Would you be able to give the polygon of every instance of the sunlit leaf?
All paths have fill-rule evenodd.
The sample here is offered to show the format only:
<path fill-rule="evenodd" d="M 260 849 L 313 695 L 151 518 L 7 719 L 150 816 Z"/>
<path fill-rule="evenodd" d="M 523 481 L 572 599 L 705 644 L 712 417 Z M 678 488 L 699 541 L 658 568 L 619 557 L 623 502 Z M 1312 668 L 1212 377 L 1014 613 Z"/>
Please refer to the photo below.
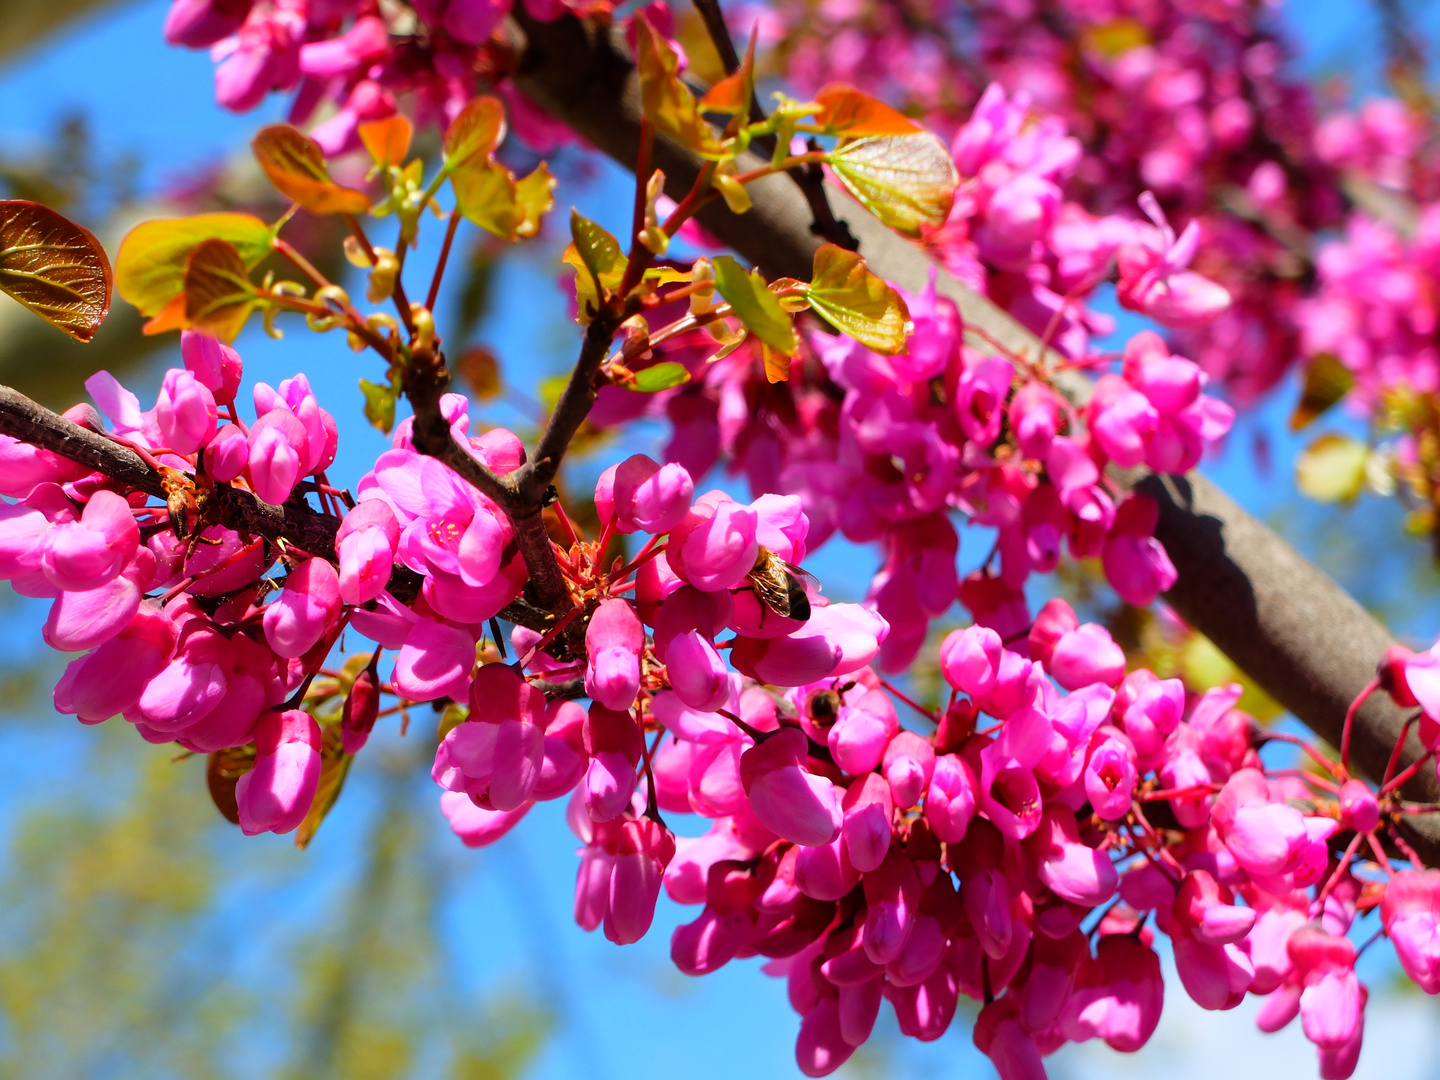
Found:
<path fill-rule="evenodd" d="M 1344 397 L 1354 385 L 1354 374 L 1332 353 L 1321 353 L 1313 358 L 1306 370 L 1302 395 L 1289 420 L 1290 431 L 1297 431 L 1302 429 Z"/>
<path fill-rule="evenodd" d="M 345 753 L 339 724 L 329 724 L 322 727 L 321 769 L 318 784 L 309 812 L 296 830 L 295 845 L 298 849 L 306 849 L 319 827 L 338 799 L 354 756 Z"/>
<path fill-rule="evenodd" d="M 1087 29 L 1081 36 L 1082 46 L 1107 58 L 1112 59 L 1150 42 L 1150 32 L 1144 23 L 1134 18 L 1122 17 Z"/>
<path fill-rule="evenodd" d="M 339 213 L 358 214 L 370 209 L 370 200 L 363 192 L 342 186 L 330 178 L 323 152 L 318 143 L 290 125 L 279 124 L 263 127 L 252 141 L 252 150 L 263 171 L 278 190 L 307 210 L 319 214 Z"/>
<path fill-rule="evenodd" d="M 677 362 L 665 361 L 641 370 L 634 372 L 635 380 L 634 389 L 641 392 L 651 393 L 673 388 L 689 381 L 689 374 L 685 367 Z"/>
<path fill-rule="evenodd" d="M 910 134 L 872 137 L 844 143 L 828 156 L 832 169 L 851 194 L 885 224 L 915 239 L 919 237 L 922 224 L 938 227 L 948 218 L 959 181 L 958 172 L 943 142 L 929 131 Z"/>
<path fill-rule="evenodd" d="M 844 83 L 831 83 L 824 87 L 813 99 L 823 107 L 814 116 L 815 123 L 824 128 L 826 133 L 852 138 L 911 134 L 921 132 L 921 126 L 890 106 Z"/>
<path fill-rule="evenodd" d="M 490 95 L 483 95 L 472 99 L 448 126 L 443 141 L 443 155 L 448 168 L 478 154 L 483 157 L 489 157 L 504 140 L 506 129 L 504 106 L 498 98 Z"/>
<path fill-rule="evenodd" d="M 721 148 L 713 128 L 701 116 L 699 103 L 678 75 L 678 57 L 663 36 L 657 33 L 642 10 L 635 15 L 636 39 L 636 61 L 639 73 L 642 107 L 646 118 L 653 127 L 687 148 L 698 153 L 715 155 Z"/>
<path fill-rule="evenodd" d="M 520 211 L 520 220 L 515 229 L 515 237 L 530 238 L 538 233 L 542 217 L 554 206 L 554 192 L 557 182 L 545 162 L 541 162 L 531 173 L 515 182 L 515 202 Z"/>
<path fill-rule="evenodd" d="M 824 244 L 815 253 L 812 281 L 807 294 L 812 307 L 839 330 L 877 352 L 892 355 L 904 351 L 907 338 L 913 327 L 905 301 L 893 288 L 871 272 L 860 255 L 833 244 Z"/>
<path fill-rule="evenodd" d="M 185 310 L 187 321 L 196 329 L 201 330 L 226 343 L 233 342 L 256 304 L 257 291 L 249 279 L 246 267 L 235 247 L 223 239 L 211 239 L 203 242 L 192 251 L 187 264 L 184 280 Z"/>
<path fill-rule="evenodd" d="M 575 284 L 578 308 L 578 321 L 583 325 L 588 324 L 600 305 L 599 289 L 613 291 L 621 284 L 628 264 L 628 260 L 616 239 L 602 227 L 580 215 L 572 209 L 571 222 L 572 242 L 563 256 L 563 260 L 576 268 Z"/>
<path fill-rule="evenodd" d="M 762 342 L 762 359 L 768 383 L 774 383 L 783 382 L 789 379 L 791 364 L 791 357 L 787 355 L 777 352 Z"/>
<path fill-rule="evenodd" d="M 0 200 L 0 288 L 47 322 L 80 341 L 89 342 L 109 312 L 112 276 L 109 260 L 96 238 L 87 230 L 42 204 L 24 200 Z"/>
<path fill-rule="evenodd" d="M 701 111 L 732 115 L 748 113 L 754 92 L 754 56 L 758 26 L 752 32 L 745 56 L 736 71 L 713 85 L 700 101 Z"/>
<path fill-rule="evenodd" d="M 1296 461 L 1297 485 L 1304 495 L 1321 502 L 1339 502 L 1352 500 L 1359 494 L 1364 484 L 1370 450 L 1360 441 L 1336 434 L 1326 434 L 1319 437 L 1301 452 Z"/>
<path fill-rule="evenodd" d="M 507 239 L 513 238 L 524 217 L 524 212 L 518 204 L 515 179 L 508 169 L 484 155 L 474 154 L 457 164 L 450 172 L 450 178 L 461 214 L 468 220 L 489 232 Z"/>
<path fill-rule="evenodd" d="M 398 394 L 395 386 L 377 384 L 366 379 L 360 379 L 359 386 L 365 400 L 364 414 L 369 422 L 380 431 L 388 435 L 393 428 Z"/>
<path fill-rule="evenodd" d="M 157 315 L 179 296 L 184 286 L 184 276 L 189 255 L 200 243 L 213 238 L 226 240 L 238 251 L 247 269 L 253 269 L 271 251 L 272 231 L 261 219 L 248 214 L 223 212 L 202 214 L 183 218 L 146 221 L 133 228 L 120 244 L 115 267 L 115 289 L 121 296 L 147 316 Z"/>
<path fill-rule="evenodd" d="M 402 165 L 408 152 L 413 134 L 413 128 L 410 122 L 404 115 L 397 113 L 387 118 L 360 124 L 358 128 L 359 136 L 375 164 L 382 167 Z"/>
<path fill-rule="evenodd" d="M 772 349 L 786 356 L 793 354 L 798 345 L 792 319 L 769 289 L 763 276 L 757 271 L 747 272 L 730 256 L 718 256 L 713 260 L 716 288 L 730 305 L 734 314 L 750 332 Z"/>

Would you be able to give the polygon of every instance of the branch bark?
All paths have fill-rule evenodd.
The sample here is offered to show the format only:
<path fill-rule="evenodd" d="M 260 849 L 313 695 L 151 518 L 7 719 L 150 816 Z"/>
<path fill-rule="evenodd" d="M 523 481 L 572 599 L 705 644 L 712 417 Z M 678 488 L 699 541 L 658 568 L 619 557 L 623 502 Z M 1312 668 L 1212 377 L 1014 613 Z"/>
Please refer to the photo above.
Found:
<path fill-rule="evenodd" d="M 1118 478 L 1157 499 L 1161 512 L 1157 534 L 1177 568 L 1179 581 L 1165 599 L 1309 728 L 1336 745 L 1348 705 L 1372 676 L 1382 651 L 1394 641 L 1389 632 L 1316 567 L 1197 472 L 1178 479 L 1141 473 Z M 630 166 L 637 152 L 640 114 L 637 77 L 608 34 L 569 15 L 550 24 L 536 23 L 517 11 L 514 30 L 527 44 L 514 79 L 526 94 L 622 165 Z M 1039 361 L 1045 352 L 1036 336 L 983 296 L 958 282 L 914 245 L 886 228 L 833 185 L 829 197 L 847 218 L 872 271 L 911 292 L 920 292 L 934 272 L 938 291 L 955 302 L 964 321 L 1006 349 Z M 810 232 L 810 207 L 794 186 L 780 176 L 751 184 L 752 211 L 736 217 L 717 201 L 699 213 L 705 227 L 772 277 L 791 276 L 808 281 L 819 240 Z M 1377 694 L 1358 713 L 1352 739 L 1356 763 L 1371 779 L 1379 779 L 1404 719 L 1384 694 Z M 660 137 L 654 146 L 655 163 L 666 172 L 668 194 L 678 200 L 688 191 L 701 165 L 696 157 Z M 1432 864 L 1440 864 L 1440 822 L 1410 819 L 1404 825 L 1420 853 Z M 1429 802 L 1440 794 L 1433 771 L 1425 769 L 1406 794 Z M 1088 380 L 1069 380 L 1065 389 L 1078 401 L 1088 397 Z M 1413 734 L 1405 745 L 1402 768 L 1423 753 Z"/>

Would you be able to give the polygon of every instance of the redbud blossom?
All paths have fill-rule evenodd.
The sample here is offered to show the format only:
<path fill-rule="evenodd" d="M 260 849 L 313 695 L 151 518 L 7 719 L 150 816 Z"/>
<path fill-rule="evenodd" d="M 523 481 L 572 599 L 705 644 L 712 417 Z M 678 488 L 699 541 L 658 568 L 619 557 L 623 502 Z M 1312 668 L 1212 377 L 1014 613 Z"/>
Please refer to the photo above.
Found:
<path fill-rule="evenodd" d="M 303 711 L 291 709 L 283 712 L 273 710 L 263 713 L 255 730 L 256 755 L 254 767 L 240 778 L 236 788 L 236 800 L 242 829 L 247 836 L 263 832 L 287 833 L 297 828 L 309 812 L 319 781 L 321 766 L 321 734 L 315 719 Z"/>

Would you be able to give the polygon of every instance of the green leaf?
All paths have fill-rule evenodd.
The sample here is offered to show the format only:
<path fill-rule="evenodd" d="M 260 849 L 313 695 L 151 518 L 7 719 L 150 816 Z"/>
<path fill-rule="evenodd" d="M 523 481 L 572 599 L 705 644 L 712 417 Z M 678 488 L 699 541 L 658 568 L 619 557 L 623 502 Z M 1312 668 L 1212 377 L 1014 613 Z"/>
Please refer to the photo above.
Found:
<path fill-rule="evenodd" d="M 370 200 L 363 192 L 340 185 L 330 178 L 323 151 L 317 142 L 290 125 L 279 124 L 263 127 L 252 142 L 252 150 L 259 164 L 276 189 L 309 211 L 319 214 L 341 213 L 362 214 L 370 208 Z"/>
<path fill-rule="evenodd" d="M 613 292 L 621 283 L 629 263 L 617 240 L 602 227 L 572 209 L 571 222 L 572 244 L 568 246 L 562 259 L 576 268 L 575 284 L 579 311 L 577 320 L 583 325 L 587 325 L 601 304 L 601 291 Z"/>
<path fill-rule="evenodd" d="M 525 216 L 517 203 L 515 179 L 508 169 L 483 155 L 475 154 L 451 168 L 450 178 L 460 211 L 467 220 L 500 237 L 511 239 Z"/>
<path fill-rule="evenodd" d="M 389 435 L 394 425 L 397 399 L 398 395 L 395 386 L 377 384 L 366 379 L 360 379 L 359 387 L 365 399 L 364 414 L 369 422 L 383 433 Z"/>
<path fill-rule="evenodd" d="M 717 289 L 747 329 L 768 347 L 785 356 L 792 355 L 799 346 L 791 317 L 768 289 L 764 278 L 757 270 L 747 273 L 731 256 L 718 256 L 713 261 Z"/>
<path fill-rule="evenodd" d="M 109 261 L 97 239 L 87 230 L 40 203 L 18 200 L 0 200 L 0 288 L 47 322 L 81 342 L 89 342 L 108 313 L 111 297 L 112 273 Z"/>
<path fill-rule="evenodd" d="M 295 846 L 302 850 L 307 847 L 325 818 L 338 800 L 354 756 L 345 753 L 339 724 L 327 724 L 322 729 L 322 741 L 320 774 L 316 790 L 309 811 L 296 831 Z"/>
<path fill-rule="evenodd" d="M 185 316 L 190 325 L 228 343 L 232 343 L 257 303 L 258 293 L 248 276 L 248 271 L 237 249 L 224 239 L 209 239 L 191 251 L 184 278 Z"/>
<path fill-rule="evenodd" d="M 1344 397 L 1354 385 L 1354 374 L 1332 353 L 1321 353 L 1313 358 L 1306 370 L 1302 396 L 1288 421 L 1291 432 L 1302 429 Z"/>
<path fill-rule="evenodd" d="M 864 259 L 859 255 L 833 244 L 824 244 L 815 253 L 812 281 L 807 294 L 811 306 L 835 327 L 876 352 L 892 355 L 905 351 L 907 337 L 913 328 L 905 301 L 892 287 L 868 270 Z"/>
<path fill-rule="evenodd" d="M 449 168 L 475 155 L 489 157 L 503 141 L 506 133 L 505 108 L 498 98 L 490 95 L 482 95 L 471 100 L 449 125 L 444 136 L 443 149 L 445 167 Z"/>
<path fill-rule="evenodd" d="M 1307 496 L 1321 502 L 1347 502 L 1354 499 L 1363 488 L 1370 451 L 1365 444 L 1354 439 L 1336 434 L 1326 434 L 1319 437 L 1303 450 L 1296 460 L 1297 487 Z"/>
<path fill-rule="evenodd" d="M 960 177 L 944 143 L 930 131 L 909 134 L 871 137 L 843 143 L 827 157 L 832 168 L 849 192 L 882 222 L 912 238 L 919 238 L 922 225 L 941 226 L 949 215 Z"/>
<path fill-rule="evenodd" d="M 685 367 L 677 362 L 665 361 L 635 372 L 635 384 L 633 389 L 641 392 L 652 393 L 669 389 L 687 383 L 690 377 Z"/>
<path fill-rule="evenodd" d="M 678 75 L 678 57 L 663 36 L 657 33 L 642 10 L 636 13 L 636 61 L 639 73 L 642 107 L 646 118 L 655 129 L 696 153 L 713 156 L 720 154 L 720 143 L 713 129 L 701 116 L 699 103 Z"/>
<path fill-rule="evenodd" d="M 223 212 L 202 214 L 189 217 L 142 222 L 129 232 L 120 245 L 115 266 L 115 290 L 145 316 L 155 316 L 182 293 L 188 256 L 201 243 L 210 239 L 224 239 L 237 250 L 247 269 L 253 269 L 270 253 L 273 234 L 271 228 L 258 218 L 248 214 Z"/>

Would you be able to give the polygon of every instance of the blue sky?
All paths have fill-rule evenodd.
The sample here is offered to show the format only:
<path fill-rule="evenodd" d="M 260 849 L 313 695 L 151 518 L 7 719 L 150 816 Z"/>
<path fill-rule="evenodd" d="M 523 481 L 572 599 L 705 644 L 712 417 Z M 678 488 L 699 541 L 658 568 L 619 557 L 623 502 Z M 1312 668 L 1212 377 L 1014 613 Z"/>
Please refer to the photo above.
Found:
<path fill-rule="evenodd" d="M 623 951 L 577 929 L 570 917 L 575 841 L 563 824 L 560 804 L 548 804 L 493 849 L 471 853 L 450 842 L 445 856 L 454 884 L 442 908 L 456 987 L 476 994 L 517 981 L 558 1007 L 565 1021 L 539 1061 L 535 1076 L 550 1078 L 796 1076 L 791 1055 L 797 1020 L 785 1000 L 783 983 L 760 976 L 753 960 L 697 981 L 678 975 L 667 961 L 670 930 L 693 914 L 663 901 L 650 938 Z M 44 141 L 64 114 L 79 109 L 91 123 L 104 157 L 133 152 L 141 163 L 142 189 L 236 151 L 260 122 L 280 118 L 278 101 L 242 118 L 226 114 L 211 101 L 211 63 L 205 54 L 166 48 L 159 35 L 166 0 L 140 0 L 89 21 L 0 71 L 0 147 L 12 152 Z M 1061 1055 L 1054 1075 L 1121 1076 L 1139 1066 L 1171 1068 L 1177 1056 L 1240 1076 L 1312 1074 L 1311 1055 L 1293 1030 L 1278 1040 L 1260 1040 L 1244 1012 L 1217 1016 L 1186 1007 L 1176 986 L 1162 1038 L 1133 1065 L 1091 1048 Z M 553 243 L 534 258 L 507 260 L 498 285 L 497 302 L 478 335 L 496 349 L 511 380 L 523 387 L 563 368 L 574 336 L 557 287 Z M 251 380 L 276 381 L 303 369 L 342 426 L 341 452 L 331 475 L 352 484 L 385 445 L 382 437 L 360 421 L 356 379 L 371 372 L 335 337 L 317 338 L 293 328 L 283 342 L 270 342 L 253 326 L 238 342 Z M 1321 510 L 1297 502 L 1287 465 L 1301 442 L 1284 430 L 1293 387 L 1243 422 L 1209 473 L 1254 513 L 1284 522 L 1304 541 Z M 345 798 L 308 853 L 295 853 L 285 838 L 261 838 L 295 892 L 269 895 L 262 882 L 247 891 L 247 901 L 286 919 L 311 917 L 328 887 L 354 870 L 357 837 L 376 808 L 376 782 L 362 757 Z M 1440 629 L 1440 613 L 1404 601 L 1417 576 L 1432 575 L 1418 546 L 1400 538 L 1395 507 L 1367 497 L 1351 512 L 1357 530 L 1386 540 L 1386 553 L 1359 566 L 1327 548 L 1308 547 L 1368 601 L 1394 608 L 1396 630 L 1426 641 Z M 76 757 L 94 751 L 95 733 L 54 715 L 0 728 L 0 832 L 13 823 L 18 809 L 50 794 Z M 1374 41 L 1372 7 L 1348 0 L 1297 3 L 1284 12 L 1312 71 L 1330 75 L 1374 51 L 1354 44 Z M 987 1075 L 988 1066 L 969 1045 L 968 1025 L 957 1023 L 937 1046 L 883 1038 L 885 1076 L 967 1077 Z M 612 226 L 616 207 L 628 217 L 628 186 L 608 164 L 593 183 L 563 183 L 556 200 Z M 43 605 L 21 601 L 0 620 L 0 655 L 12 670 L 39 658 Z M 1398 1029 L 1368 1040 L 1361 1074 L 1407 1077 L 1415 1060 L 1435 1049 Z M 857 598 L 875 557 L 836 543 L 813 562 L 835 595 Z M 1273 442 L 1274 475 L 1259 475 L 1250 448 L 1261 433 Z M 1403 1003 L 1371 1023 L 1422 1023 L 1431 1016 Z M 130 380 L 143 400 L 153 400 L 159 367 Z M 411 264 L 428 266 L 435 256 L 433 235 Z M 1351 80 L 1361 90 L 1375 84 L 1376 72 L 1361 70 Z M 1440 12 L 1432 6 L 1421 22 L 1434 32 Z M 437 810 L 433 817 L 437 837 L 447 832 Z M 978 562 L 983 546 L 966 548 Z"/>

